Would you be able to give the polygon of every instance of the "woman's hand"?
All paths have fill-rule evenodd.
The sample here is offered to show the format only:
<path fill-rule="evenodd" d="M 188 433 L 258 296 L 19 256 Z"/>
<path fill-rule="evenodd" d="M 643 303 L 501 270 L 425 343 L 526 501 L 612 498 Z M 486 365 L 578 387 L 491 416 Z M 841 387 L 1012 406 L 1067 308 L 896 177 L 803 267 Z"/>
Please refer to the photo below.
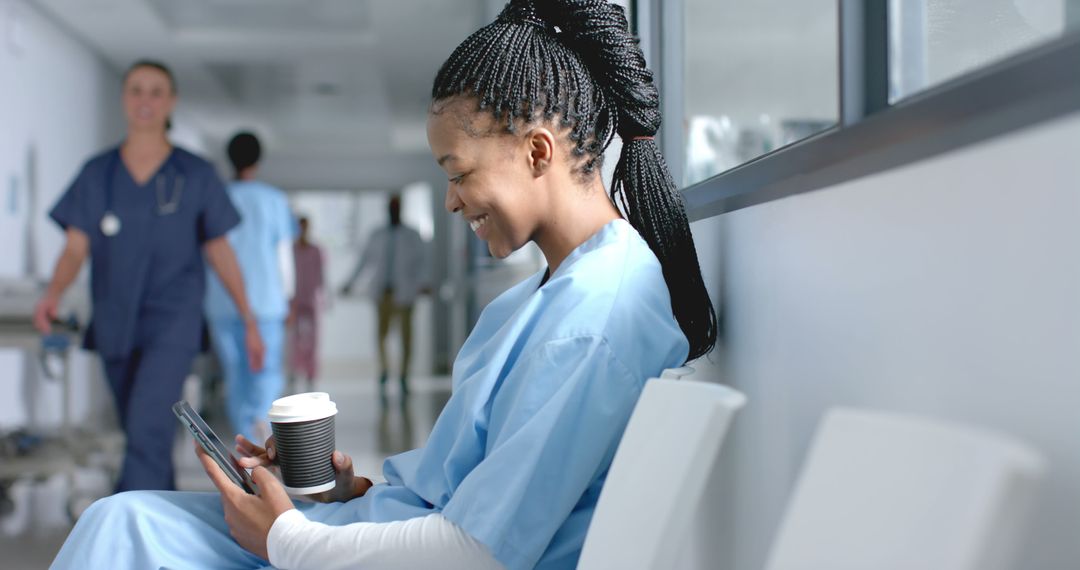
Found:
<path fill-rule="evenodd" d="M 333 451 L 332 459 L 336 475 L 336 485 L 334 489 L 313 495 L 307 496 L 318 502 L 328 503 L 333 502 L 346 502 L 354 498 L 363 496 L 373 485 L 372 481 L 365 477 L 358 477 L 354 475 L 353 463 L 351 457 L 339 451 Z"/>
<path fill-rule="evenodd" d="M 58 260 L 50 283 L 44 295 L 34 308 L 34 325 L 42 334 L 49 334 L 51 330 L 51 321 L 57 318 L 60 299 L 62 294 L 75 279 L 90 250 L 90 243 L 88 235 L 70 225 L 65 232 L 66 239 L 64 249 Z"/>
<path fill-rule="evenodd" d="M 245 344 L 250 369 L 255 372 L 261 371 L 263 367 L 264 346 L 258 330 L 257 321 L 249 305 L 244 287 L 243 276 L 234 252 L 225 235 L 208 240 L 203 246 L 205 257 L 218 276 L 222 284 L 232 299 L 239 314 L 245 322 Z"/>
<path fill-rule="evenodd" d="M 58 314 L 59 298 L 51 294 L 47 293 L 39 301 L 35 307 L 33 320 L 35 328 L 43 334 L 49 334 L 51 331 L 51 322 L 57 318 Z"/>
<path fill-rule="evenodd" d="M 251 473 L 259 491 L 259 495 L 250 495 L 230 480 L 215 462 L 205 452 L 196 442 L 196 452 L 211 480 L 221 493 L 225 521 L 233 537 L 242 547 L 265 560 L 269 560 L 267 545 L 267 538 L 272 527 L 278 516 L 294 508 L 293 503 L 276 477 L 265 468 L 258 467 Z"/>
<path fill-rule="evenodd" d="M 246 319 L 245 336 L 245 342 L 249 365 L 251 371 L 256 372 L 262 371 L 265 348 L 254 317 Z"/>
<path fill-rule="evenodd" d="M 238 461 L 241 466 L 250 469 L 261 466 L 267 469 L 276 469 L 275 457 L 273 454 L 273 449 L 274 439 L 272 435 L 266 442 L 266 447 L 261 447 L 249 440 L 241 434 L 237 434 L 235 437 L 236 444 L 235 449 L 239 456 Z"/>
<path fill-rule="evenodd" d="M 325 503 L 334 502 L 345 502 L 364 495 L 373 485 L 372 481 L 365 477 L 358 477 L 354 475 L 353 463 L 349 456 L 339 451 L 334 451 L 332 459 L 336 475 L 336 485 L 334 489 L 305 497 L 312 500 Z M 269 468 L 276 465 L 276 457 L 275 442 L 273 436 L 267 439 L 265 447 L 261 447 L 251 442 L 241 435 L 236 435 L 236 450 L 242 456 L 238 461 L 243 467 L 250 468 L 262 467 Z"/>

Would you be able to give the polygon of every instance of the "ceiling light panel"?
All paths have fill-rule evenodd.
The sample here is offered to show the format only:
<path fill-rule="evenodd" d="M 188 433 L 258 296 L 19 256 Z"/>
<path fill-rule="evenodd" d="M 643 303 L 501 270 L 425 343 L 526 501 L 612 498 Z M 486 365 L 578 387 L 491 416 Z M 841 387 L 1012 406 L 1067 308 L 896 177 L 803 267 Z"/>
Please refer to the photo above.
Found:
<path fill-rule="evenodd" d="M 370 28 L 370 10 L 368 0 L 147 0 L 174 31 L 187 31 L 227 29 L 239 31 L 339 32 L 364 32 Z"/>

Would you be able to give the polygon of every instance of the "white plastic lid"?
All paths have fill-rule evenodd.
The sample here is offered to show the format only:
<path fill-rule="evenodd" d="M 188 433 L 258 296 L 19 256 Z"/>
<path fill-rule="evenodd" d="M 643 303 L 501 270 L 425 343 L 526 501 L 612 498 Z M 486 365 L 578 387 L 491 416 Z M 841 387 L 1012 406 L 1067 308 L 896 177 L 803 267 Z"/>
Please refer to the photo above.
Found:
<path fill-rule="evenodd" d="M 324 392 L 308 392 L 285 397 L 274 401 L 268 415 L 270 421 L 276 423 L 291 423 L 317 420 L 336 415 L 337 411 L 336 404 L 330 400 L 329 394 Z"/>

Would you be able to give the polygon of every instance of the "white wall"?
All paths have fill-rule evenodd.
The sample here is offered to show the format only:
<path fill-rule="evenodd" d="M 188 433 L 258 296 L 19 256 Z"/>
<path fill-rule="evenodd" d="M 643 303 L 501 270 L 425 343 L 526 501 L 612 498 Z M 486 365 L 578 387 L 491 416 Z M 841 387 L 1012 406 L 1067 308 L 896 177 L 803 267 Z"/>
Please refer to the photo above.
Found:
<path fill-rule="evenodd" d="M 734 212 L 695 226 L 712 290 L 724 299 L 727 329 L 723 347 L 713 357 L 715 368 L 705 370 L 749 394 L 749 405 L 736 422 L 709 505 L 713 505 L 713 547 L 737 569 L 760 569 L 821 412 L 833 405 L 848 405 L 913 413 L 982 425 L 1014 434 L 1043 451 L 1051 467 L 1023 560 L 1024 570 L 1055 570 L 1075 566 L 1080 557 L 1080 443 L 1080 254 L 1080 163 L 1076 155 L 1080 133 L 1080 114 L 945 155 L 823 190 Z"/>
<path fill-rule="evenodd" d="M 23 1 L 0 0 L 0 115 L 0 172 L 7 186 L 12 176 L 17 178 L 19 187 L 24 189 L 27 157 L 32 149 L 36 157 L 37 186 L 39 191 L 34 212 L 38 275 L 43 276 L 49 272 L 61 245 L 62 235 L 50 223 L 39 223 L 88 157 L 121 137 L 122 122 L 119 107 L 119 76 L 97 56 Z M 21 257 L 21 233 L 4 218 L 4 261 L 0 275 L 12 276 L 9 256 Z M 24 223 L 28 218 L 23 211 L 16 223 Z M 17 241 L 10 241 L 11 231 Z"/>
<path fill-rule="evenodd" d="M 90 155 L 118 139 L 123 130 L 119 106 L 119 76 L 97 56 L 23 0 L 0 0 L 0 203 L 0 278 L 23 278 L 30 267 L 37 278 L 47 278 L 62 245 L 62 233 L 46 219 L 47 212 Z M 10 427 L 36 418 L 52 424 L 59 418 L 59 385 L 37 380 L 22 353 L 0 348 L 0 425 Z M 97 371 L 96 360 L 77 352 L 73 362 L 77 421 L 94 414 L 108 403 Z M 23 394 L 33 386 L 36 411 L 31 413 L 22 406 Z M 31 263 L 27 263 L 27 224 L 31 224 L 35 255 Z M 31 154 L 35 163 L 32 177 L 28 174 Z M 85 286 L 85 281 L 73 287 L 77 295 Z M 31 201 L 30 190 L 36 191 Z"/>

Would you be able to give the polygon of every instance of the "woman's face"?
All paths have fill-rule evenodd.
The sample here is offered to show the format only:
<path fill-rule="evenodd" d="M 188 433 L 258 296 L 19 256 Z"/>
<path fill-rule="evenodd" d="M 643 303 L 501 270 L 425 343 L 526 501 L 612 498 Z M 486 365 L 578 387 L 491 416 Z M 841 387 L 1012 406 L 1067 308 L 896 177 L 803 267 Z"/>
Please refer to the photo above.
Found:
<path fill-rule="evenodd" d="M 528 147 L 515 136 L 502 133 L 491 113 L 477 112 L 474 100 L 463 99 L 438 104 L 435 112 L 429 113 L 427 128 L 429 144 L 436 159 L 448 178 L 445 205 L 448 211 L 461 213 L 477 236 L 486 242 L 493 257 L 503 258 L 532 240 L 543 218 L 543 197 L 537 189 L 530 165 Z"/>
<path fill-rule="evenodd" d="M 129 127 L 140 130 L 163 130 L 176 102 L 176 97 L 168 75 L 158 69 L 151 67 L 139 67 L 129 73 L 123 87 L 123 104 Z"/>

